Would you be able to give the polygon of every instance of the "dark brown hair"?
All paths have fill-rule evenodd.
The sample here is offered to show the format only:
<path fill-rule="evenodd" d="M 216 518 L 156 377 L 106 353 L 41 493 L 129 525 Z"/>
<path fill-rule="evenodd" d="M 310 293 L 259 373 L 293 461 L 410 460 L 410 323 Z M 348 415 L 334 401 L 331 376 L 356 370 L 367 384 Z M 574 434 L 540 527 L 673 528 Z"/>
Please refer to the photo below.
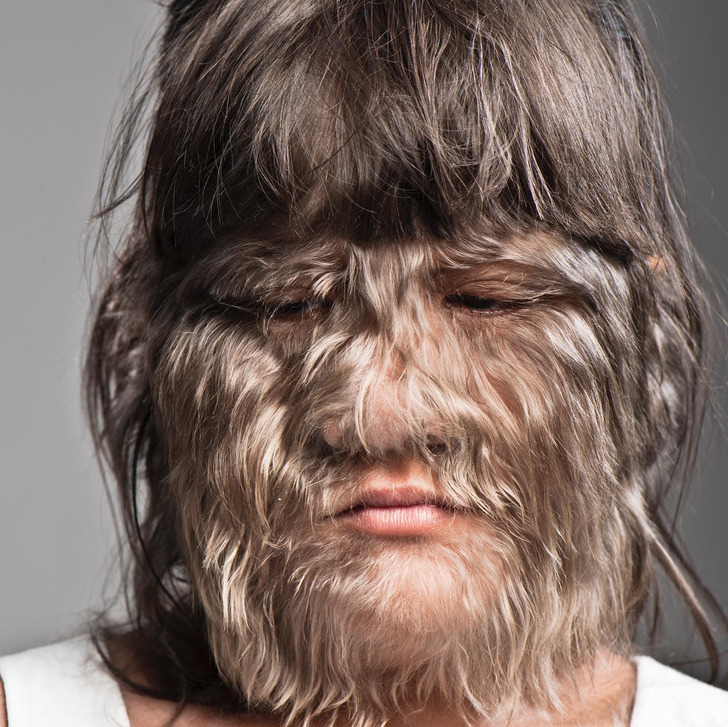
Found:
<path fill-rule="evenodd" d="M 101 245 L 107 245 L 112 216 L 127 204 L 132 212 L 97 299 L 85 370 L 88 411 L 96 445 L 117 487 L 131 559 L 128 577 L 129 637 L 142 646 L 158 697 L 238 708 L 241 700 L 220 679 L 207 640 L 205 616 L 192 591 L 169 487 L 170 469 L 151 389 L 156 363 L 149 331 L 181 316 L 180 281 L 195 263 L 234 236 L 270 239 L 328 234 L 360 242 L 456 238 L 475 222 L 486 221 L 495 229 L 544 229 L 557 231 L 627 270 L 630 306 L 624 310 L 640 347 L 627 377 L 637 385 L 635 433 L 624 457 L 642 494 L 653 535 L 634 545 L 630 623 L 635 628 L 640 616 L 657 614 L 655 561 L 685 599 L 703 638 L 714 670 L 718 667 L 717 649 L 701 600 L 720 612 L 678 548 L 666 506 L 667 494 L 689 481 L 704 409 L 705 310 L 696 261 L 670 181 L 664 115 L 653 73 L 633 21 L 621 3 L 611 0 L 386 0 L 176 0 L 167 7 L 167 21 L 148 80 L 139 87 L 122 122 L 103 181 L 98 216 Z M 127 184 L 136 148 L 144 155 L 141 172 Z"/>

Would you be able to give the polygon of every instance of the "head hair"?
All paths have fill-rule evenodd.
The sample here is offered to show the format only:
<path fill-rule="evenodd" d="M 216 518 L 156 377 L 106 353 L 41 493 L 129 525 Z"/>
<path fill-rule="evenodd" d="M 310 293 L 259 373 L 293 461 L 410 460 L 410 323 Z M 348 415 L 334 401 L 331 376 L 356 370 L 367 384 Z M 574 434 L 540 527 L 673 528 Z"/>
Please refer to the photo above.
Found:
<path fill-rule="evenodd" d="M 129 637 L 144 645 L 157 696 L 233 708 L 258 707 L 307 716 L 335 707 L 310 683 L 306 706 L 279 654 L 254 623 L 257 644 L 225 642 L 231 622 L 257 618 L 250 602 L 277 608 L 256 586 L 250 561 L 274 541 L 279 514 L 270 503 L 241 500 L 226 483 L 232 477 L 267 478 L 271 493 L 287 468 L 282 452 L 300 453 L 298 478 L 313 477 L 314 465 L 301 454 L 323 422 L 306 418 L 317 404 L 332 416 L 360 418 L 360 430 L 347 433 L 346 448 L 376 456 L 377 443 L 367 442 L 365 402 L 337 409 L 330 392 L 351 352 L 325 338 L 327 378 L 316 379 L 320 362 L 279 381 L 289 398 L 274 405 L 255 388 L 265 376 L 282 377 L 277 366 L 220 312 L 213 290 L 236 273 L 254 285 L 256 272 L 274 263 L 284 274 L 289 256 L 321 257 L 332 240 L 359 255 L 360 280 L 374 280 L 366 255 L 390 266 L 390 281 L 407 279 L 405 253 L 458 266 L 451 242 L 520 271 L 524 265 L 539 273 L 541 299 L 553 299 L 561 323 L 542 321 L 533 348 L 511 358 L 474 335 L 517 406 L 518 416 L 502 403 L 448 422 L 462 444 L 445 434 L 445 460 L 454 465 L 486 443 L 491 457 L 473 490 L 490 493 L 483 511 L 502 535 L 508 521 L 520 523 L 533 560 L 560 585 L 570 623 L 549 625 L 568 632 L 568 647 L 548 668 L 590 655 L 597 644 L 625 650 L 642 616 L 657 613 L 657 568 L 664 570 L 695 618 L 715 669 L 718 655 L 701 599 L 706 595 L 672 536 L 665 498 L 689 480 L 702 419 L 705 359 L 705 308 L 695 255 L 670 183 L 664 114 L 653 72 L 631 15 L 617 0 L 175 0 L 170 2 L 154 65 L 123 120 L 105 176 L 98 215 L 102 241 L 118 208 L 128 203 L 132 213 L 97 299 L 85 369 L 88 412 L 97 447 L 116 483 L 131 554 Z M 403 425 L 412 448 L 427 458 L 426 435 L 414 414 L 432 421 L 449 407 L 467 408 L 453 373 L 412 367 L 407 384 L 412 403 Z M 507 488 L 507 448 L 520 457 L 514 436 L 483 434 L 483 426 L 506 428 L 516 419 L 532 439 L 531 484 L 546 471 L 581 491 L 526 492 L 517 472 Z M 552 393 L 543 398 L 513 377 L 531 376 L 547 334 L 554 353 Z M 585 513 L 597 503 L 603 512 L 603 532 L 556 534 L 558 514 Z M 518 601 L 513 583 L 500 611 L 503 624 L 539 622 L 539 602 Z M 387 351 L 371 340 L 357 353 L 383 363 L 401 343 L 393 319 Z M 579 578 L 619 613 L 587 613 Z M 526 554 L 502 537 L 503 562 L 525 569 Z M 254 415 L 266 418 L 279 444 L 253 439 Z M 309 605 L 282 582 L 270 590 L 294 602 L 303 623 Z M 231 674 L 245 649 L 257 650 L 241 684 Z M 267 555 L 271 564 L 293 558 L 283 535 Z M 142 146 L 142 171 L 125 187 L 136 145 Z M 504 638 L 495 621 L 482 626 L 481 638 Z M 443 348 L 457 358 L 462 341 L 443 337 Z M 238 436 L 262 453 L 241 458 Z M 547 690 L 548 676 L 540 672 L 531 698 Z M 467 500 L 466 487 L 451 483 L 452 497 Z M 279 355 L 292 361 L 302 348 L 292 344 Z M 502 648 L 527 649 L 529 642 L 515 640 Z M 568 410 L 556 412 L 559 386 Z M 606 581 L 593 575 L 599 569 L 616 571 Z M 365 377 L 358 384 L 360 393 L 376 385 Z M 275 662 L 269 675 L 259 673 L 263 661 Z M 546 501 L 554 515 L 533 512 Z M 518 240 L 540 241 L 522 252 Z"/>

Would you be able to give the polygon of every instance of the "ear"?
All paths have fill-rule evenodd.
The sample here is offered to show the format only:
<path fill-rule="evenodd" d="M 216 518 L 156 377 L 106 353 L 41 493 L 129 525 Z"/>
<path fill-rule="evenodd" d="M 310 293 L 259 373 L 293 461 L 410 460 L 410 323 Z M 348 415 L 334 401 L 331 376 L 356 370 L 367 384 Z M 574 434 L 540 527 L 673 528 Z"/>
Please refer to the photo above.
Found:
<path fill-rule="evenodd" d="M 663 255 L 657 254 L 653 254 L 647 260 L 648 264 L 652 271 L 659 275 L 663 275 L 666 273 L 667 269 Z"/>

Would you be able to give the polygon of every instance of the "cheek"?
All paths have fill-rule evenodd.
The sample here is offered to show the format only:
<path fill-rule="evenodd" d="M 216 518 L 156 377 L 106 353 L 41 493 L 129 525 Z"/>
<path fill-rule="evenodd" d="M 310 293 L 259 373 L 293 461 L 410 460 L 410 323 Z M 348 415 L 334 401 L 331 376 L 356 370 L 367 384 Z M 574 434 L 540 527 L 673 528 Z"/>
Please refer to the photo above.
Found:
<path fill-rule="evenodd" d="M 606 508 L 623 479 L 619 434 L 634 419 L 629 406 L 618 412 L 615 403 L 629 399 L 606 344 L 601 338 L 599 325 L 583 311 L 573 307 L 526 310 L 523 314 L 494 317 L 478 328 L 470 324 L 468 334 L 452 345 L 466 364 L 464 374 L 443 368 L 445 385 L 462 392 L 477 408 L 466 430 L 472 439 L 476 482 L 484 500 L 506 519 L 515 518 L 530 537 L 550 537 L 558 530 L 559 522 L 585 521 L 591 508 Z"/>
<path fill-rule="evenodd" d="M 509 419 L 525 432 L 531 425 L 554 426 L 565 418 L 586 414 L 598 416 L 602 398 L 613 393 L 618 385 L 608 349 L 600 338 L 594 322 L 582 311 L 571 308 L 549 308 L 493 318 L 480 327 L 468 326 L 467 337 L 457 342 L 461 360 L 468 361 L 465 389 L 469 397 L 483 408 L 500 413 L 503 423 Z"/>
<path fill-rule="evenodd" d="M 152 389 L 156 411 L 172 470 L 171 485 L 188 506 L 194 499 L 202 509 L 209 493 L 223 502 L 223 507 L 231 513 L 250 514 L 261 507 L 257 494 L 242 485 L 271 468 L 271 459 L 280 458 L 281 435 L 288 413 L 285 403 L 290 385 L 277 357 L 260 337 L 214 322 L 206 322 L 192 328 L 178 327 L 161 350 L 155 370 Z"/>

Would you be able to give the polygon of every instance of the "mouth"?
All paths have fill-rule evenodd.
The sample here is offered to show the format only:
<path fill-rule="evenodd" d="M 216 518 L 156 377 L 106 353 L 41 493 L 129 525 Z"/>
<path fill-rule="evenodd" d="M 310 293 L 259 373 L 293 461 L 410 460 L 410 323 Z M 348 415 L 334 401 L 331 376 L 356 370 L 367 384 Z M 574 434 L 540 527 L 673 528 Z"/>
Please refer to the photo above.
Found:
<path fill-rule="evenodd" d="M 404 537 L 424 535 L 438 530 L 452 523 L 457 512 L 431 491 L 413 487 L 390 487 L 385 489 L 371 489 L 360 495 L 357 500 L 338 513 L 334 518 L 338 526 L 363 533 L 389 537 Z"/>

